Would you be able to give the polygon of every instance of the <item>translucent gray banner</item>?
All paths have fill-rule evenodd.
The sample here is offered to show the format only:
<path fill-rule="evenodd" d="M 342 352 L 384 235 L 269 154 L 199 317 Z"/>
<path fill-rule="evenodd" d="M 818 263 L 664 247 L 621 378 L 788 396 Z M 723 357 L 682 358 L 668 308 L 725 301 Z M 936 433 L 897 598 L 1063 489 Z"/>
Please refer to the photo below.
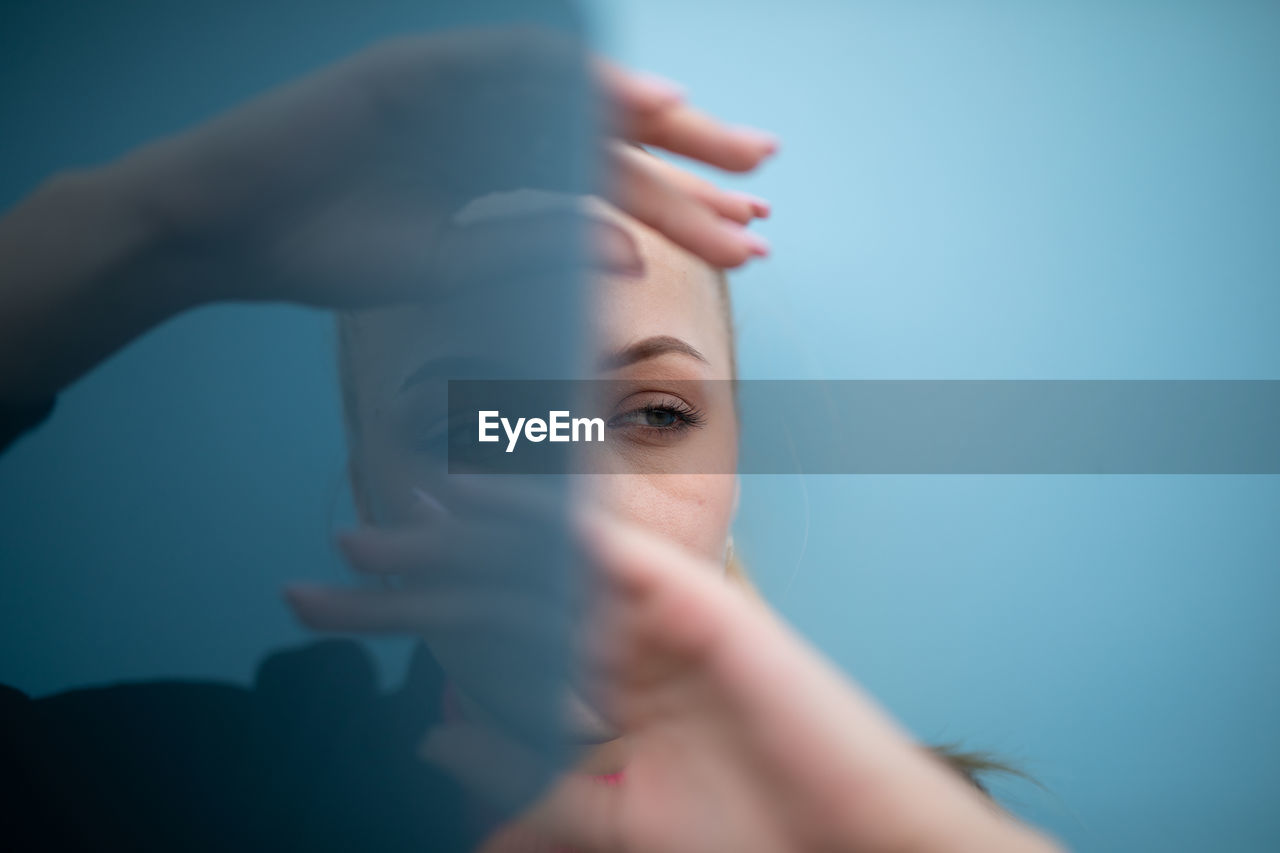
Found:
<path fill-rule="evenodd" d="M 450 381 L 447 459 L 450 472 L 535 473 L 568 468 L 578 473 L 755 474 L 1280 474 L 1280 380 L 957 380 L 727 381 L 621 379 L 579 381 Z"/>

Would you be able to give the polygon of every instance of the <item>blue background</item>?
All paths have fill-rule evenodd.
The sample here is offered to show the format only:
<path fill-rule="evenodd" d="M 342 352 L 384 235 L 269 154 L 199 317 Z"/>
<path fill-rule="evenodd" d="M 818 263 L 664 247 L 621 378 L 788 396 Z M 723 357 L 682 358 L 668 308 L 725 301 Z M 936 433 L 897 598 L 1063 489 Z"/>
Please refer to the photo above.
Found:
<path fill-rule="evenodd" d="M 599 5 L 601 44 L 624 61 L 683 81 L 698 105 L 781 133 L 784 151 L 758 176 L 727 181 L 772 199 L 777 214 L 759 229 L 774 242 L 774 258 L 733 276 L 743 376 L 755 378 L 1280 378 L 1280 5 L 1257 2 L 752 2 L 631 0 Z M 748 477 L 735 541 L 770 600 L 922 738 L 995 750 L 1044 784 L 1000 783 L 1005 803 L 1082 851 L 1256 851 L 1280 849 L 1280 625 L 1280 484 L 1275 477 Z M 231 306 L 195 311 L 152 333 L 66 393 L 54 419 L 0 461 L 0 679 L 37 695 L 75 685 L 171 675 L 248 680 L 263 649 L 305 639 L 278 597 L 287 579 L 345 577 L 328 537 L 348 517 L 329 318 L 300 308 Z M 6 3 L 0 28 L 0 201 L 13 203 L 56 167 L 102 161 L 421 19 L 414 3 L 80 4 Z M 400 646 L 381 644 L 391 681 Z"/>

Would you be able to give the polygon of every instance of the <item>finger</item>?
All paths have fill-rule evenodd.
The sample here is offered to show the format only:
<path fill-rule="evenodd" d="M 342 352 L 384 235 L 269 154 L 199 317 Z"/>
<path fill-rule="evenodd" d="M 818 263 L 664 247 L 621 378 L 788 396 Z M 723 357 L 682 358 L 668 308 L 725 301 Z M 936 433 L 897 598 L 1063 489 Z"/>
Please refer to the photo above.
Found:
<path fill-rule="evenodd" d="M 575 524 L 592 565 L 593 595 L 588 611 L 581 646 L 581 663 L 593 688 L 601 692 L 591 700 L 618 701 L 612 692 L 670 678 L 680 671 L 703 666 L 722 646 L 728 627 L 741 621 L 747 598 L 724 582 L 711 565 L 671 542 L 591 507 L 576 513 Z"/>
<path fill-rule="evenodd" d="M 775 135 L 757 129 L 730 126 L 694 108 L 681 104 L 657 112 L 627 114 L 618 133 L 624 138 L 644 144 L 651 145 L 733 172 L 749 172 L 778 150 L 779 144 Z"/>
<path fill-rule="evenodd" d="M 764 199 L 751 194 L 738 192 L 730 194 L 739 197 L 745 201 L 751 208 L 753 215 L 757 218 L 767 218 L 771 215 L 772 209 L 771 203 Z"/>
<path fill-rule="evenodd" d="M 295 584 L 285 588 L 285 598 L 302 623 L 313 630 L 348 633 L 418 633 L 427 625 L 437 628 L 455 626 L 464 618 L 458 604 L 440 596 L 434 597 L 404 591 L 347 589 L 332 587 Z"/>
<path fill-rule="evenodd" d="M 667 539 L 596 507 L 585 505 L 575 508 L 570 522 L 597 569 L 600 580 L 610 595 L 641 599 L 658 594 L 674 579 L 684 579 L 700 588 L 718 580 L 706 562 Z"/>
<path fill-rule="evenodd" d="M 361 589 L 295 584 L 285 588 L 286 600 L 302 622 L 314 630 L 343 633 L 398 634 L 487 633 L 528 637 L 542 636 L 554 620 L 554 615 L 527 597 L 498 592 L 427 592 L 411 590 Z"/>
<path fill-rule="evenodd" d="M 629 71 L 602 57 L 595 57 L 592 62 L 597 80 L 606 99 L 618 109 L 634 114 L 652 114 L 680 103 L 684 97 L 684 90 L 679 84 L 657 75 Z"/>
<path fill-rule="evenodd" d="M 745 225 L 755 218 L 766 218 L 772 210 L 770 204 L 761 198 L 745 193 L 724 190 L 709 181 L 700 178 L 654 155 L 648 167 L 673 186 L 706 205 L 721 216 Z"/>
<path fill-rule="evenodd" d="M 652 157 L 627 146 L 617 146 L 613 153 L 615 187 L 614 191 L 619 206 L 628 213 L 666 236 L 674 242 L 716 267 L 731 268 L 739 266 L 753 256 L 766 256 L 769 250 L 767 241 L 719 215 L 715 211 L 672 184 L 653 168 Z"/>
<path fill-rule="evenodd" d="M 742 654 L 749 642 L 754 651 L 749 664 L 756 674 L 771 672 L 777 683 L 789 683 L 815 697 L 822 697 L 848 717 L 854 731 L 865 732 L 867 741 L 892 750 L 912 744 L 871 699 L 789 629 L 772 611 L 728 584 L 694 556 L 673 543 L 592 507 L 577 512 L 576 523 L 587 549 L 598 561 L 600 585 L 607 603 L 616 609 L 610 616 L 627 631 L 626 642 L 615 644 L 633 654 L 673 656 L 696 663 L 704 675 L 732 697 L 769 710 L 780 720 L 803 718 L 809 711 L 773 691 L 759 691 L 747 675 Z"/>
<path fill-rule="evenodd" d="M 549 553 L 548 549 L 558 543 L 555 532 L 525 524 L 501 522 L 452 523 L 444 525 L 387 529 L 364 527 L 342 533 L 336 541 L 352 568 L 363 575 L 402 579 L 406 589 L 438 595 L 474 591 L 489 594 L 499 592 L 527 594 L 546 605 L 569 606 L 570 591 L 565 589 L 565 573 L 546 561 L 530 561 L 530 553 Z M 569 545 L 567 531 L 562 539 Z M 571 554 L 566 546 L 566 560 Z"/>
<path fill-rule="evenodd" d="M 470 477 L 456 474 L 435 492 L 446 497 L 449 504 L 417 488 L 413 524 L 387 528 L 365 526 L 342 532 L 335 539 L 339 549 L 355 572 L 383 578 L 398 577 L 412 589 L 445 592 L 473 589 L 518 591 L 536 596 L 561 608 L 569 606 L 575 590 L 569 584 L 581 562 L 568 526 L 567 497 L 563 490 L 499 477 Z M 544 555 L 542 560 L 530 561 L 530 554 Z"/>
<path fill-rule="evenodd" d="M 696 198 L 723 217 L 745 225 L 757 218 L 768 218 L 771 212 L 771 206 L 768 201 L 757 196 L 742 192 L 723 190 L 708 182 L 702 181 L 686 173 L 670 179 L 672 183 L 690 195 Z M 702 186 L 689 185 L 696 182 Z"/>

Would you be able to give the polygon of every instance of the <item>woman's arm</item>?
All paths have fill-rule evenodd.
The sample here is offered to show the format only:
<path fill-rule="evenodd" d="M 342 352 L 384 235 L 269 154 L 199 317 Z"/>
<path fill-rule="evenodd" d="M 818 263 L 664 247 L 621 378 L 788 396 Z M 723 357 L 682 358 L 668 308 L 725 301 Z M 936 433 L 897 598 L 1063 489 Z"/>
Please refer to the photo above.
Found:
<path fill-rule="evenodd" d="M 147 219 L 137 201 L 139 195 L 119 169 L 106 168 L 56 174 L 0 220 L 0 400 L 10 407 L 39 406 L 136 336 L 192 304 L 190 296 L 164 269 L 164 238 L 156 223 Z"/>
<path fill-rule="evenodd" d="M 593 569 L 586 584 L 592 595 L 585 626 L 574 625 L 586 673 L 585 690 L 626 737 L 622 784 L 605 786 L 581 774 L 570 774 L 526 816 L 527 825 L 574 849 L 607 853 L 629 850 L 856 853 L 1054 853 L 1056 843 L 1005 813 L 920 745 L 885 712 L 765 606 L 722 580 L 716 568 L 644 530 L 592 511 L 578 525 Z M 507 521 L 480 512 L 437 516 L 415 529 L 362 529 L 344 537 L 343 548 L 358 572 L 405 577 L 405 588 L 382 592 L 309 586 L 290 590 L 290 602 L 307 625 L 324 630 L 415 633 L 460 647 L 460 636 L 484 650 L 499 636 L 510 650 L 525 647 L 514 635 L 527 624 L 530 645 L 558 615 L 551 611 L 537 621 L 541 599 L 515 561 L 509 579 L 475 568 Z M 435 730 L 422 748 L 426 758 L 448 768 L 478 793 L 508 804 L 523 790 L 521 767 L 536 780 L 539 762 L 514 739 L 484 724 L 463 722 Z M 512 506 L 529 506 L 530 517 L 556 524 L 553 512 L 538 516 L 537 500 L 504 495 L 514 487 L 468 484 L 468 493 L 483 490 L 508 517 Z"/>
<path fill-rule="evenodd" d="M 574 79 L 573 50 L 556 39 L 525 30 L 436 34 L 383 43 L 256 99 L 187 132 L 146 145 L 108 166 L 56 175 L 0 220 L 0 406 L 13 410 L 39 406 L 139 334 L 188 307 L 220 300 L 286 301 L 342 308 L 420 299 L 434 275 L 493 257 L 491 246 L 482 246 L 483 258 L 457 257 L 458 246 L 475 247 L 479 240 L 452 240 L 448 218 L 463 200 L 457 194 L 490 178 L 484 171 L 505 168 L 532 145 L 529 113 L 563 99 L 564 83 Z M 721 266 L 735 266 L 767 250 L 743 226 L 768 208 L 749 196 L 725 191 L 619 146 L 619 139 L 651 144 L 733 171 L 749 171 L 775 150 L 776 142 L 757 131 L 729 127 L 685 106 L 677 89 L 597 61 L 590 67 L 617 138 L 600 140 L 614 201 L 685 247 Z M 473 100 L 495 116 L 524 115 L 526 120 L 499 144 L 476 136 Z M 531 238 L 508 253 L 517 265 L 549 244 Z"/>

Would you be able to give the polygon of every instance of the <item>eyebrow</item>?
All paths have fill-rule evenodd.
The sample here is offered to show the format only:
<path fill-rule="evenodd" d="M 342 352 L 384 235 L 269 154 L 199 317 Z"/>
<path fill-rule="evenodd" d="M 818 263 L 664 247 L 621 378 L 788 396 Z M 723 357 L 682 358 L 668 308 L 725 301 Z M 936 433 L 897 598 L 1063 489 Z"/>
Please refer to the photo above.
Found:
<path fill-rule="evenodd" d="M 615 370 L 668 354 L 683 354 L 709 365 L 708 359 L 694 347 L 681 339 L 669 336 L 653 336 L 631 344 L 603 358 L 600 364 L 600 370 Z"/>
<path fill-rule="evenodd" d="M 428 360 L 404 380 L 398 392 L 402 394 L 418 384 L 430 381 L 444 381 L 461 378 L 481 378 L 502 375 L 504 369 L 509 373 L 510 365 L 504 367 L 494 360 L 470 357 L 445 357 Z M 709 365 L 708 359 L 697 349 L 683 340 L 670 336 L 652 336 L 618 350 L 602 359 L 599 366 L 602 371 L 616 370 L 638 363 L 670 354 L 682 354 Z"/>

